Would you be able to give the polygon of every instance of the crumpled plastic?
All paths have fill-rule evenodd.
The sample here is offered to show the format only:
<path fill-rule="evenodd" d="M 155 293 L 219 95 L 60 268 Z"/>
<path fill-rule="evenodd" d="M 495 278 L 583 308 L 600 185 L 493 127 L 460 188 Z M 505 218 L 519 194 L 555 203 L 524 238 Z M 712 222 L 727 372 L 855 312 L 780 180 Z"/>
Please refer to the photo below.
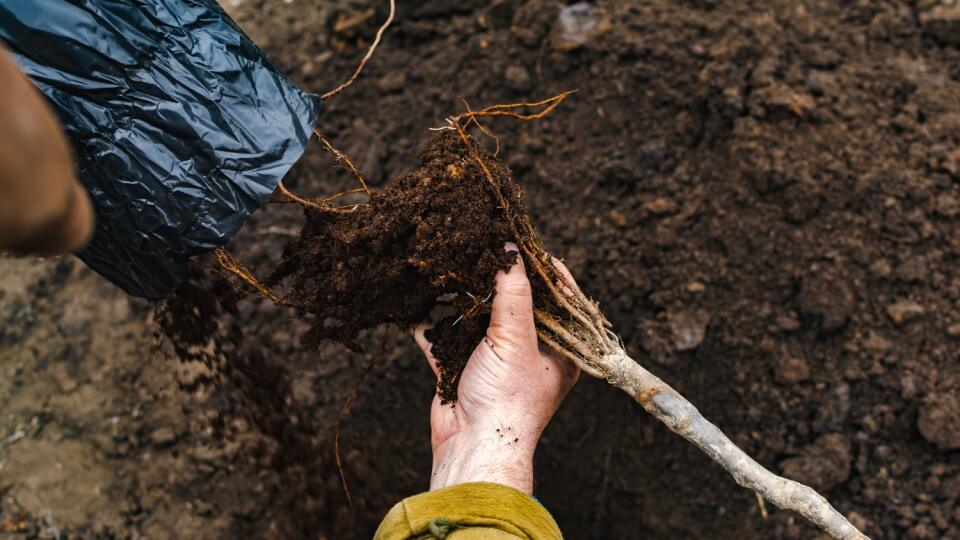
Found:
<path fill-rule="evenodd" d="M 298 89 L 232 21 L 214 0 L 0 0 L 0 38 L 55 108 L 72 143 L 80 179 L 91 193 L 98 221 L 92 243 L 77 255 L 90 267 L 132 295 L 156 299 L 167 294 L 188 274 L 188 259 L 226 244 L 251 214 L 265 202 L 290 167 L 299 159 L 322 109 L 322 100 Z"/>

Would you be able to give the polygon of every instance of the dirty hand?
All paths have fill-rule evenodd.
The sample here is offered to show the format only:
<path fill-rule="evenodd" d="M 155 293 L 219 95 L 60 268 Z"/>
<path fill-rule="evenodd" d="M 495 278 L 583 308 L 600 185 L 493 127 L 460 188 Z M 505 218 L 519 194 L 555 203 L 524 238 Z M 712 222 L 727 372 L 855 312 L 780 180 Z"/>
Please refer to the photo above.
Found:
<path fill-rule="evenodd" d="M 531 494 L 533 485 L 533 456 L 539 437 L 579 375 L 579 368 L 538 343 L 534 322 L 531 286 L 525 274 L 522 258 L 518 255 L 517 264 L 508 271 L 497 273 L 490 324 L 485 338 L 476 348 L 467 362 L 458 386 L 459 399 L 455 406 L 443 405 L 436 395 L 431 410 L 433 461 L 431 490 L 462 483 L 481 481 L 499 483 Z M 428 326 L 415 327 L 414 336 L 437 375 L 436 359 L 430 354 L 431 345 L 423 335 Z M 518 251 L 515 245 L 507 244 L 508 251 Z M 566 268 L 556 260 L 557 265 L 566 273 Z"/>

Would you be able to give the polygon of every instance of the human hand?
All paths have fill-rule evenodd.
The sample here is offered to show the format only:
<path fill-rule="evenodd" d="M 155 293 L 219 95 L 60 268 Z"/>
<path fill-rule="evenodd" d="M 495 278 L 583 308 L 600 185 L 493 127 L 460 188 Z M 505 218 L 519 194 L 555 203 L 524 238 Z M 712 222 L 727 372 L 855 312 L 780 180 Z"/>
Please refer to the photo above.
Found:
<path fill-rule="evenodd" d="M 0 44 L 0 248 L 31 252 L 52 253 L 77 251 L 85 245 L 93 232 L 94 220 L 93 208 L 87 192 L 77 180 L 69 144 L 54 113 L 41 94 L 30 82 Z"/>
<path fill-rule="evenodd" d="M 525 274 L 522 258 L 518 255 L 517 264 L 508 271 L 497 274 L 490 322 L 486 336 L 470 356 L 459 382 L 458 391 L 459 399 L 455 406 L 443 405 L 438 395 L 434 397 L 431 412 L 433 463 L 431 490 L 467 482 L 483 481 L 503 484 L 527 493 L 533 493 L 533 455 L 540 436 L 564 398 L 579 376 L 579 368 L 538 343 L 535 327 L 531 286 Z M 437 375 L 437 360 L 430 353 L 432 346 L 424 336 L 428 324 L 414 328 L 414 337 Z M 569 276 L 569 272 L 559 261 L 554 260 L 559 269 Z M 508 251 L 518 251 L 515 245 L 507 244 Z"/>

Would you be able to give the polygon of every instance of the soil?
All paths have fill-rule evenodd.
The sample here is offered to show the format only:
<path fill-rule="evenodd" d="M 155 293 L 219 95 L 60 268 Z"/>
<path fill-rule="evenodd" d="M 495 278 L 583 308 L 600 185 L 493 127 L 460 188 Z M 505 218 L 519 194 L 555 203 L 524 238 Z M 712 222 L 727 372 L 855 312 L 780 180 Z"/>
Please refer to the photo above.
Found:
<path fill-rule="evenodd" d="M 574 7 L 552 0 L 399 2 L 397 20 L 358 83 L 332 101 L 319 127 L 355 161 L 375 188 L 418 167 L 417 157 L 446 116 L 462 111 L 461 95 L 474 107 L 579 90 L 553 114 L 537 123 L 490 122 L 549 252 L 564 259 L 583 289 L 598 301 L 632 355 L 683 393 L 761 464 L 816 486 L 864 531 L 875 539 L 960 537 L 960 368 L 955 353 L 960 335 L 960 240 L 955 232 L 960 216 L 960 17 L 951 1 L 609 1 Z M 173 360 L 169 344 L 155 341 L 149 306 L 127 298 L 71 261 L 1 258 L 0 263 L 0 530 L 53 538 L 55 531 L 76 536 L 368 538 L 390 505 L 427 487 L 430 467 L 428 415 L 434 377 L 406 335 L 390 327 L 359 332 L 354 353 L 339 345 L 301 346 L 310 325 L 256 297 L 235 303 L 237 322 L 268 365 L 284 369 L 274 378 L 290 426 L 308 420 L 318 457 L 278 466 L 282 437 L 258 427 L 245 399 L 226 386 L 181 390 L 202 369 Z M 536 492 L 570 538 L 811 538 L 817 533 L 792 514 L 759 504 L 697 450 L 664 429 L 606 383 L 582 379 L 542 438 L 537 457 Z M 231 8 L 239 22 L 288 74 L 304 87 L 322 92 L 348 77 L 387 10 L 363 1 L 243 0 Z M 273 205 L 256 215 L 230 248 L 263 277 L 303 222 L 293 205 Z M 323 196 L 354 186 L 316 144 L 286 180 L 301 195 Z M 347 506 L 333 460 L 333 430 L 344 401 L 371 364 L 342 427 L 343 462 L 354 505 Z"/>
<path fill-rule="evenodd" d="M 265 283 L 267 287 L 286 286 L 282 303 L 295 307 L 299 316 L 311 321 L 311 329 L 303 339 L 303 346 L 317 348 L 326 340 L 335 340 L 357 349 L 356 339 L 360 331 L 391 323 L 405 330 L 428 321 L 440 298 L 463 317 L 445 318 L 438 327 L 427 332 L 439 370 L 438 392 L 444 402 L 456 402 L 459 377 L 471 352 L 485 335 L 486 327 L 478 317 L 490 306 L 497 270 L 507 269 L 516 259 L 503 248 L 514 237 L 480 167 L 472 159 L 473 152 L 484 159 L 498 184 L 522 205 L 518 190 L 506 168 L 469 138 L 463 139 L 453 131 L 440 132 L 422 153 L 420 169 L 400 177 L 381 190 L 374 191 L 366 204 L 333 211 L 305 207 L 306 220 L 298 238 L 286 244 L 281 262 Z M 461 320 L 466 323 L 455 332 L 451 331 Z"/>

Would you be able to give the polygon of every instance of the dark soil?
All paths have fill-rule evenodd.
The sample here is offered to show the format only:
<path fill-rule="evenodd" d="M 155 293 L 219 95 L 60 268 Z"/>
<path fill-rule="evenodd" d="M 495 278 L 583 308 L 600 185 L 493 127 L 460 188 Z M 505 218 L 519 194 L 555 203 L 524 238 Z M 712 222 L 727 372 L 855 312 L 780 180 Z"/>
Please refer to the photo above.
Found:
<path fill-rule="evenodd" d="M 470 318 L 463 318 L 451 315 L 442 319 L 425 332 L 425 336 L 432 346 L 430 351 L 436 360 L 439 373 L 437 388 L 442 403 L 455 402 L 457 398 L 457 388 L 460 378 L 470 356 L 485 335 L 490 319 L 486 312 Z"/>
<path fill-rule="evenodd" d="M 283 282 L 289 291 L 282 302 L 296 307 L 299 316 L 309 318 L 312 328 L 303 338 L 303 345 L 317 349 L 324 340 L 340 341 L 357 349 L 356 339 L 360 331 L 388 323 L 407 329 L 430 320 L 430 315 L 441 298 L 463 316 L 445 320 L 428 334 L 441 374 L 437 389 L 444 402 L 456 402 L 458 379 L 468 357 L 487 331 L 479 316 L 489 308 L 497 270 L 509 268 L 516 258 L 505 251 L 504 244 L 513 238 L 487 180 L 465 143 L 456 132 L 442 131 L 422 153 L 420 169 L 397 178 L 386 187 L 373 193 L 366 204 L 354 207 L 347 213 L 306 208 L 306 222 L 298 238 L 286 245 L 281 263 L 265 283 L 272 288 Z M 508 170 L 468 138 L 474 152 L 483 157 L 494 178 L 522 210 L 522 200 Z M 449 331 L 458 322 L 465 322 L 456 332 Z"/>
<path fill-rule="evenodd" d="M 960 369 L 954 353 L 960 331 L 957 220 L 960 216 L 960 54 L 949 30 L 957 31 L 955 8 L 933 2 L 592 2 L 596 22 L 581 42 L 568 36 L 560 13 L 566 4 L 550 0 L 507 0 L 492 2 L 421 2 L 399 6 L 398 19 L 359 83 L 333 101 L 321 125 L 323 133 L 352 157 L 375 186 L 416 166 L 412 159 L 445 117 L 462 109 L 456 97 L 465 96 L 474 107 L 580 90 L 541 123 L 491 123 L 549 251 L 565 259 L 585 291 L 597 299 L 632 354 L 684 393 L 749 453 L 773 469 L 825 487 L 830 500 L 875 538 L 931 538 L 960 536 L 960 459 L 949 427 L 957 422 L 954 396 L 960 391 Z M 806 538 L 814 533 L 793 516 L 773 509 L 764 521 L 753 495 L 740 489 L 717 467 L 601 382 L 584 381 L 576 388 L 547 432 L 538 455 L 537 492 L 570 538 Z M 426 404 L 433 384 L 428 370 L 386 366 L 367 381 L 354 406 L 347 429 L 345 443 L 389 490 L 353 490 L 371 505 L 362 537 L 397 498 L 424 488 L 429 461 L 425 430 L 414 436 L 405 430 L 427 423 L 423 409 L 391 414 L 395 422 L 374 428 L 374 418 L 416 403 L 403 400 L 412 387 Z M 363 18 L 365 7 L 331 7 L 318 2 L 289 6 L 263 1 L 244 4 L 239 19 L 295 79 L 308 88 L 326 89 L 347 74 L 386 12 L 382 6 Z M 350 185 L 319 150 L 306 157 L 287 181 L 301 193 L 330 194 Z M 408 478 L 390 471 L 414 466 L 419 473 Z"/>
<path fill-rule="evenodd" d="M 960 332 L 960 30 L 957 5 L 947 1 L 766 1 L 668 0 L 592 2 L 579 18 L 589 30 L 576 36 L 560 13 L 567 3 L 553 0 L 399 1 L 397 19 L 359 81 L 332 101 L 319 127 L 327 138 L 353 158 L 375 189 L 419 166 L 417 157 L 447 116 L 462 111 L 461 95 L 474 107 L 553 95 L 574 88 L 579 91 L 542 122 L 488 122 L 503 141 L 502 154 L 551 253 L 564 259 L 585 292 L 597 300 L 631 354 L 684 394 L 761 464 L 816 486 L 873 539 L 960 538 L 960 363 L 955 359 Z M 1 450 L 0 527 L 43 532 L 55 522 L 65 534 L 167 537 L 369 538 L 390 505 L 428 487 L 430 464 L 428 413 L 436 384 L 428 366 L 403 331 L 365 330 L 352 338 L 363 354 L 335 345 L 301 346 L 310 325 L 256 297 L 235 304 L 245 337 L 286 373 L 285 403 L 297 405 L 316 433 L 318 459 L 309 465 L 274 466 L 285 448 L 248 421 L 241 399 L 223 389 L 178 391 L 170 363 L 144 345 L 145 312 L 78 269 L 58 280 L 37 277 L 37 290 L 7 292 L 0 302 L 1 438 L 27 433 Z M 696 449 L 670 433 L 608 384 L 582 378 L 540 441 L 535 490 L 569 538 L 816 538 L 816 533 L 793 515 L 768 506 L 765 519 L 755 499 Z M 244 0 L 235 11 L 238 22 L 306 89 L 323 92 L 350 76 L 387 7 L 353 0 Z M 274 205 L 256 215 L 230 248 L 264 278 L 304 221 L 294 205 Z M 355 186 L 316 144 L 285 182 L 300 195 L 323 197 Z M 342 428 L 342 458 L 355 506 L 347 507 L 333 461 L 333 430 L 345 399 L 371 364 Z M 225 437 L 213 442 L 207 424 L 222 416 Z M 29 267 L 16 264 L 0 284 L 21 279 Z"/>
<path fill-rule="evenodd" d="M 213 388 L 220 390 L 223 399 L 235 405 L 231 412 L 244 417 L 263 434 L 275 441 L 283 450 L 275 454 L 274 465 L 281 469 L 290 464 L 312 464 L 321 457 L 315 431 L 310 418 L 296 401 L 288 398 L 292 395 L 290 376 L 284 364 L 265 352 L 273 349 L 269 340 L 254 341 L 245 335 L 236 303 L 241 296 L 231 281 L 194 263 L 189 280 L 180 284 L 170 297 L 157 304 L 154 317 L 162 335 L 172 347 L 176 358 L 182 362 L 198 364 L 205 368 L 188 379 L 179 381 L 184 392 Z M 226 422 L 223 417 L 214 417 L 210 423 L 221 438 L 229 438 L 222 430 Z"/>

